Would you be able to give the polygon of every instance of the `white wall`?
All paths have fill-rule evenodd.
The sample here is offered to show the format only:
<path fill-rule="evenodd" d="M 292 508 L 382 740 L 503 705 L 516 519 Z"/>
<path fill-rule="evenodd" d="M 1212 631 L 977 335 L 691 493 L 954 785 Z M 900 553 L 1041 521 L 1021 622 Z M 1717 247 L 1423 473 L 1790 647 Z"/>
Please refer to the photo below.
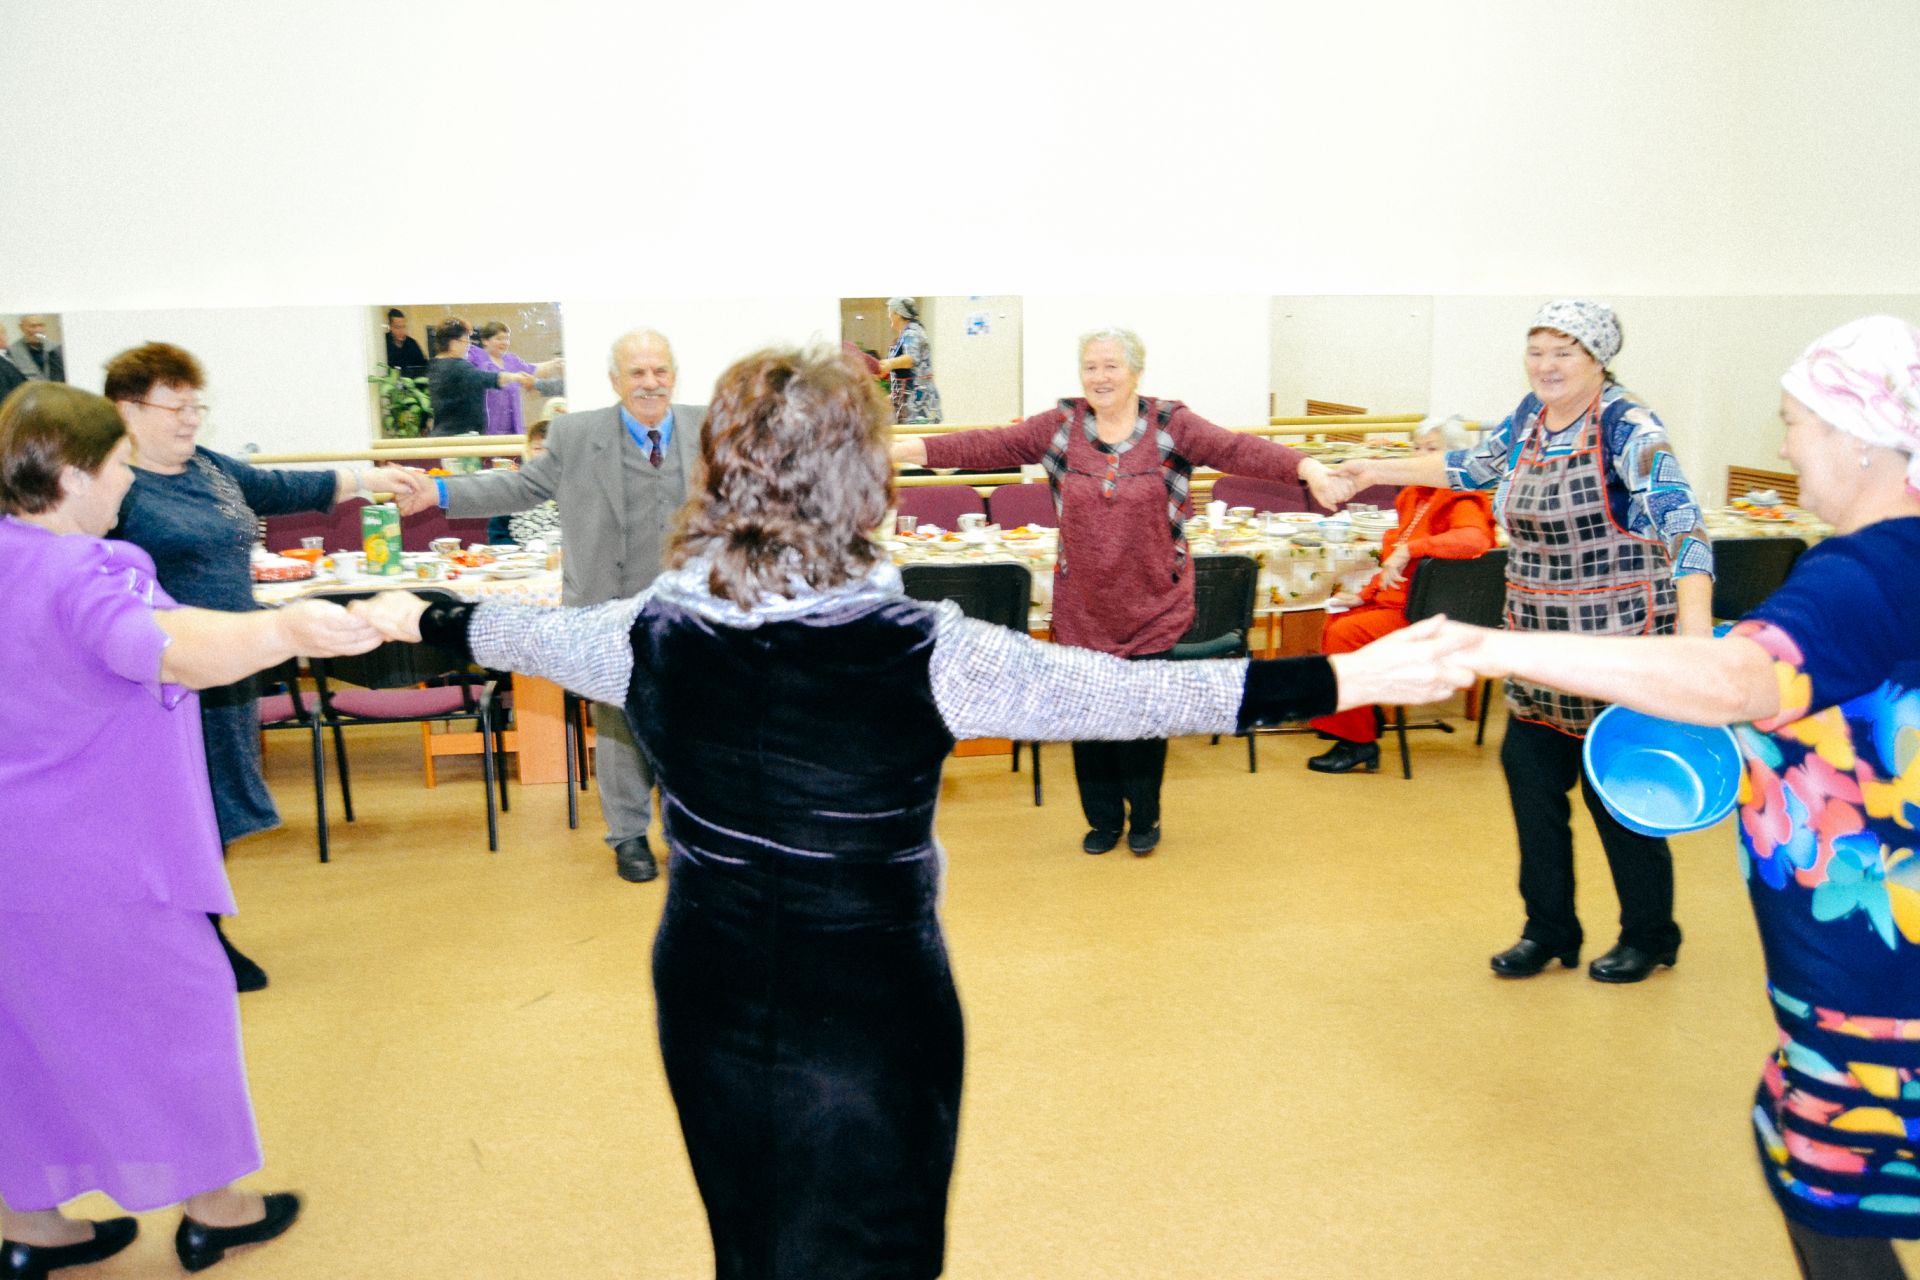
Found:
<path fill-rule="evenodd" d="M 1022 394 L 1023 336 L 1023 305 L 1020 297 L 1003 295 L 922 297 L 922 317 L 933 352 L 935 382 L 941 396 L 943 420 L 951 424 L 1002 423 L 1019 414 Z M 974 315 L 984 315 L 987 325 L 986 332 L 969 333 L 969 322 Z"/>
<path fill-rule="evenodd" d="M 1270 387 L 1276 416 L 1304 415 L 1306 399 L 1315 399 L 1362 407 L 1375 414 L 1423 412 L 1427 404 L 1431 374 L 1434 299 L 1427 296 L 1346 295 L 1274 297 L 1271 307 Z"/>
<path fill-rule="evenodd" d="M 368 406 L 365 309 L 353 307 L 229 308 L 66 312 L 67 374 L 71 384 L 97 392 L 102 390 L 105 360 L 126 349 L 153 340 L 175 343 L 193 353 L 206 371 L 208 400 L 214 409 L 200 435 L 201 442 L 224 453 L 241 454 L 253 446 L 266 453 L 329 451 L 362 447 L 373 432 Z"/>
<path fill-rule="evenodd" d="M 1920 94 L 1908 93 L 1920 6 L 1878 0 L 1559 0 L 1164 5 L 1118 0 L 1099 9 L 995 0 L 889 11 L 883 42 L 914 51 L 910 88 L 875 82 L 872 41 L 819 8 L 734 0 L 625 7 L 552 0 L 531 20 L 522 3 L 472 0 L 458 12 L 361 0 L 296 8 L 230 0 L 131 9 L 112 0 L 10 5 L 0 69 L 9 102 L 32 105 L 34 143 L 0 151 L 0 236 L 34 252 L 10 254 L 0 310 L 369 303 L 388 298 L 870 294 L 910 277 L 920 293 L 1758 294 L 1920 291 L 1920 167 L 1904 162 L 1920 129 Z M 892 148 L 879 124 L 903 97 L 912 137 Z M 425 143 L 438 112 L 464 150 L 457 162 Z M 492 102 L 485 131 L 459 123 Z"/>
<path fill-rule="evenodd" d="M 1145 345 L 1147 362 L 1140 381 L 1141 394 L 1180 400 L 1203 417 L 1224 426 L 1249 426 L 1266 421 L 1269 298 L 1247 295 L 1175 296 L 1126 295 L 1027 295 L 1023 298 L 1026 336 L 1023 412 L 1031 414 L 1053 406 L 1060 398 L 1079 395 L 1078 338 L 1087 331 L 1110 326 L 1133 329 Z"/>
<path fill-rule="evenodd" d="M 664 334 L 672 344 L 678 372 L 674 398 L 682 403 L 707 404 L 716 378 L 735 360 L 767 345 L 821 342 L 838 347 L 840 319 L 838 294 L 814 296 L 572 298 L 561 303 L 568 368 L 569 409 L 574 411 L 606 406 L 616 402 L 605 370 L 611 345 L 621 334 L 636 328 L 652 328 Z"/>

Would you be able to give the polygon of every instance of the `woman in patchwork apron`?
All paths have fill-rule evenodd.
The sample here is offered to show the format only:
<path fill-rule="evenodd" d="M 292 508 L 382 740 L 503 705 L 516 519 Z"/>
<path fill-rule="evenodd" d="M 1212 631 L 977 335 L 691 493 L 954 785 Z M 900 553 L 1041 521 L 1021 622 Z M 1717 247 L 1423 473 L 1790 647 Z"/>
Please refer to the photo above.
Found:
<path fill-rule="evenodd" d="M 1710 634 L 1712 554 L 1699 507 L 1656 415 L 1612 378 L 1606 367 L 1622 347 L 1621 327 L 1610 307 L 1590 301 L 1559 300 L 1542 307 L 1529 329 L 1525 363 L 1532 392 L 1472 448 L 1412 459 L 1348 463 L 1341 474 L 1357 486 L 1400 483 L 1495 490 L 1494 510 L 1509 535 L 1507 625 L 1510 629 L 1603 635 Z M 1624 828 L 1603 806 L 1580 770 L 1583 734 L 1604 703 L 1511 679 L 1506 683 L 1511 719 L 1501 753 L 1522 854 L 1519 883 L 1528 918 L 1520 941 L 1491 959 L 1492 970 L 1504 977 L 1532 977 L 1557 959 L 1569 969 L 1577 964 L 1583 936 L 1575 908 L 1570 792 L 1577 780 L 1603 843 L 1621 904 L 1619 941 L 1588 967 L 1592 979 L 1634 983 L 1675 962 L 1681 933 L 1672 916 L 1673 878 L 1667 843 Z"/>
<path fill-rule="evenodd" d="M 1767 993 L 1777 1027 L 1750 1110 L 1765 1182 L 1786 1219 L 1792 1250 L 1804 1280 L 1902 1280 L 1907 1274 L 1892 1241 L 1920 1241 L 1920 818 L 1920 594 L 1911 586 L 1920 551 L 1920 326 L 1881 314 L 1853 321 L 1816 340 L 1782 378 L 1783 456 L 1800 475 L 1800 499 L 1836 532 L 1802 556 L 1781 588 L 1741 619 L 1726 638 L 1618 641 L 1484 631 L 1470 661 L 1485 674 L 1521 675 L 1690 723 L 1733 725 L 1745 766 L 1738 824 L 1741 870 L 1761 937 Z"/>
<path fill-rule="evenodd" d="M 905 296 L 888 299 L 888 318 L 895 335 L 888 357 L 879 363 L 890 379 L 890 394 L 896 424 L 936 424 L 942 421 L 940 395 L 934 383 L 930 341 L 921 323 L 917 300 Z"/>

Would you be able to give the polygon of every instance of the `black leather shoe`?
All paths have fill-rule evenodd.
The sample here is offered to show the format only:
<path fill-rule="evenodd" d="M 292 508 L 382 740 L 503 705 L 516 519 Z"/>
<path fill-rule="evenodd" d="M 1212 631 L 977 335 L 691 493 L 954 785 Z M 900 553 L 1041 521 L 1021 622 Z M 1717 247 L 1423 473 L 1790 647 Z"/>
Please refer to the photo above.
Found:
<path fill-rule="evenodd" d="M 1558 952 L 1535 940 L 1524 937 L 1510 948 L 1491 957 L 1490 966 L 1498 976 L 1515 978 L 1535 976 L 1557 959 L 1566 968 L 1576 967 L 1579 959 L 1579 945 Z"/>
<path fill-rule="evenodd" d="M 248 993 L 265 989 L 268 985 L 268 976 L 258 964 L 236 948 L 225 935 L 220 915 L 210 913 L 209 918 L 212 922 L 234 975 L 238 993 Z"/>
<path fill-rule="evenodd" d="M 1096 855 L 1108 852 L 1117 847 L 1121 833 L 1117 830 L 1090 829 L 1082 841 L 1083 852 Z"/>
<path fill-rule="evenodd" d="M 1160 826 L 1156 823 L 1150 828 L 1143 830 L 1136 828 L 1130 830 L 1127 839 L 1129 849 L 1137 857 L 1149 856 L 1156 848 L 1160 840 Z"/>
<path fill-rule="evenodd" d="M 186 1271 L 195 1272 L 205 1270 L 220 1261 L 228 1249 L 268 1241 L 284 1233 L 299 1215 L 301 1203 L 297 1195 L 290 1193 L 265 1195 L 265 1213 L 259 1221 L 238 1227 L 220 1228 L 204 1225 L 184 1215 L 175 1237 L 175 1252 Z"/>
<path fill-rule="evenodd" d="M 1362 743 L 1339 739 L 1332 748 L 1318 756 L 1309 759 L 1306 766 L 1313 771 L 1328 773 L 1345 773 L 1364 767 L 1367 772 L 1378 771 L 1380 754 L 1378 743 Z"/>
<path fill-rule="evenodd" d="M 1652 974 L 1656 968 L 1673 966 L 1677 959 L 1677 948 L 1670 948 L 1662 952 L 1647 952 L 1621 942 L 1589 965 L 1588 974 L 1594 980 L 1607 983 L 1621 984 L 1641 982 Z"/>
<path fill-rule="evenodd" d="M 637 883 L 651 881 L 658 876 L 658 868 L 645 835 L 640 835 L 621 842 L 615 848 L 616 866 L 619 876 L 626 881 Z"/>
<path fill-rule="evenodd" d="M 0 1280 L 43 1280 L 54 1270 L 94 1263 L 113 1256 L 131 1244 L 138 1234 L 138 1223 L 132 1216 L 92 1222 L 93 1239 L 63 1246 L 36 1246 L 0 1240 Z"/>

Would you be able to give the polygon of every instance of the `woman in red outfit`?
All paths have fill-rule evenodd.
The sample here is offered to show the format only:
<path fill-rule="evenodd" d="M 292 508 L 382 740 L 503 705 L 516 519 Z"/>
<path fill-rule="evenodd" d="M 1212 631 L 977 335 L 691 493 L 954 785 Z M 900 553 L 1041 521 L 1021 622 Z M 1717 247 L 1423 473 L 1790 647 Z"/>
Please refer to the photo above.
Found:
<path fill-rule="evenodd" d="M 1236 474 L 1307 484 L 1325 506 L 1339 498 L 1326 467 L 1293 449 L 1209 423 L 1179 402 L 1137 395 L 1145 348 L 1131 331 L 1108 327 L 1081 336 L 1080 374 L 1084 395 L 1008 427 L 898 440 L 891 451 L 895 462 L 940 468 L 999 469 L 1038 464 L 1046 469 L 1059 521 L 1060 551 L 1055 572 L 1052 627 L 1055 641 L 1134 659 L 1165 657 L 1194 621 L 1195 597 L 1182 521 L 1193 513 L 1187 483 L 1196 465 Z M 1114 848 L 1126 826 L 1129 847 L 1138 857 L 1152 853 L 1160 838 L 1159 794 L 1166 752 L 1165 740 L 1074 743 L 1073 752 L 1081 800 L 1089 828 L 1082 850 L 1099 855 Z"/>
<path fill-rule="evenodd" d="M 1321 646 L 1326 654 L 1351 652 L 1407 624 L 1405 612 L 1415 565 L 1421 558 L 1475 559 L 1494 545 L 1491 505 L 1486 494 L 1412 485 L 1402 488 L 1395 502 L 1400 521 L 1383 539 L 1381 570 L 1353 597 L 1335 597 L 1334 603 L 1349 604 L 1349 610 L 1329 617 Z M 1311 770 L 1341 774 L 1362 767 L 1371 772 L 1377 769 L 1379 724 L 1373 706 L 1361 706 L 1312 720 L 1313 728 L 1336 740 L 1330 749 L 1306 762 Z M 1423 424 L 1413 438 L 1414 449 L 1420 453 L 1438 453 L 1469 445 L 1466 430 L 1451 419 Z"/>

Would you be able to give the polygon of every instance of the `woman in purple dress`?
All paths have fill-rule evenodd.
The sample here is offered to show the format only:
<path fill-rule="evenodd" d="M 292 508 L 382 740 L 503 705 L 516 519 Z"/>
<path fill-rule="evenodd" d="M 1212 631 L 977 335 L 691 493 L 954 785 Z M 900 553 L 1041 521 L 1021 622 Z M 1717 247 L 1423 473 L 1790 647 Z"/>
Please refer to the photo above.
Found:
<path fill-rule="evenodd" d="M 558 386 L 541 387 L 540 380 L 557 378 L 561 363 L 558 359 L 535 366 L 510 351 L 511 335 L 508 326 L 499 321 L 489 321 L 476 328 L 465 358 L 477 368 L 490 373 L 522 373 L 535 377 L 535 390 L 557 395 Z M 523 391 L 519 385 L 506 384 L 485 392 L 486 434 L 522 434 L 525 429 Z"/>
<path fill-rule="evenodd" d="M 295 657 L 364 652 L 380 637 L 338 607 L 315 601 L 272 612 L 230 613 L 179 607 L 158 584 L 152 559 L 137 546 L 105 539 L 132 483 L 131 440 L 111 401 L 61 384 L 29 383 L 0 407 L 0 649 L 0 1051 L 0 1279 L 19 1280 L 112 1256 L 137 1234 L 132 1217 L 96 1222 L 66 1218 L 59 1205 L 98 1190 L 133 1212 L 184 1204 L 175 1250 L 189 1271 L 213 1265 L 229 1247 L 271 1239 L 292 1224 L 300 1203 L 292 1194 L 261 1196 L 231 1185 L 262 1165 L 245 1078 L 233 977 L 208 916 L 234 911 L 207 776 L 196 693 Z"/>

